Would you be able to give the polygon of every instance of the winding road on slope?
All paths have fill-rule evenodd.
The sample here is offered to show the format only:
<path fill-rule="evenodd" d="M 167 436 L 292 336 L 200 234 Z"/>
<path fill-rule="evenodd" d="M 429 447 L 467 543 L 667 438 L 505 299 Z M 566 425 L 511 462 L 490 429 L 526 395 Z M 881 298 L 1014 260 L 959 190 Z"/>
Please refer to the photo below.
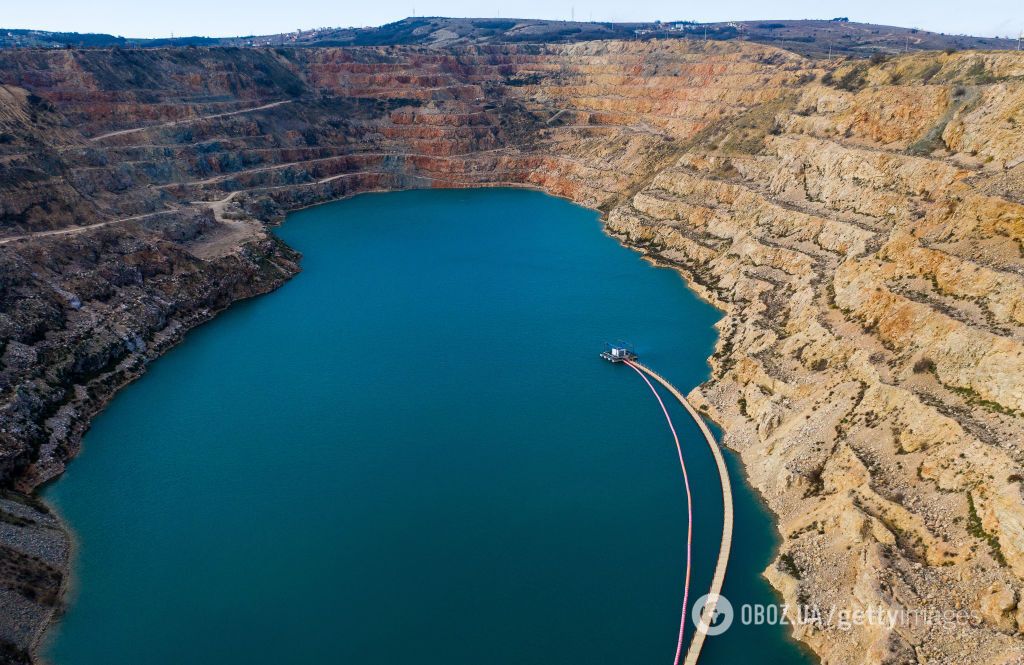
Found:
<path fill-rule="evenodd" d="M 96 142 L 107 138 L 140 132 L 152 129 L 165 128 L 199 121 L 209 119 L 213 119 L 270 109 L 293 102 L 290 100 L 282 100 L 255 107 L 203 116 L 190 117 L 175 121 L 135 128 L 120 130 L 107 133 L 92 137 L 88 140 Z"/>

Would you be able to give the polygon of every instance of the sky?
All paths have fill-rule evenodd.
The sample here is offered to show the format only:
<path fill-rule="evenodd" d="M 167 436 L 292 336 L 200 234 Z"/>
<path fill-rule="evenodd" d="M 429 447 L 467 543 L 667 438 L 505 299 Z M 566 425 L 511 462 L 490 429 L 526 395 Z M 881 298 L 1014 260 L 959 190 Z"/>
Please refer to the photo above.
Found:
<path fill-rule="evenodd" d="M 101 0 L 1 0 L 0 5 L 0 27 L 83 32 L 99 32 L 132 37 L 158 37 L 195 35 L 228 36 L 277 33 L 319 27 L 373 26 L 411 16 L 504 17 L 586 20 L 607 21 L 690 20 L 709 21 L 848 17 L 853 21 L 912 27 L 939 32 L 988 36 L 1017 36 L 1024 27 L 1024 0 L 859 0 L 855 2 L 824 0 L 725 0 L 697 2 L 658 0 L 378 0 L 358 2 L 351 0 Z"/>

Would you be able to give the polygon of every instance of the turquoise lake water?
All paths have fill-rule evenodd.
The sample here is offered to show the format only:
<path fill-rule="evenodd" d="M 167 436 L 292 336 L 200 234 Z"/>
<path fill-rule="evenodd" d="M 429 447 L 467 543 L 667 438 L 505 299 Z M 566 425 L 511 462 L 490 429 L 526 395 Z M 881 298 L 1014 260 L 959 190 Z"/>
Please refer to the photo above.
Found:
<path fill-rule="evenodd" d="M 670 433 L 648 388 L 632 370 L 598 360 L 603 341 L 624 338 L 633 342 L 644 361 L 686 391 L 706 378 L 719 313 L 695 297 L 674 271 L 654 268 L 604 234 L 596 213 L 536 192 L 490 189 L 374 194 L 294 213 L 277 233 L 304 254 L 302 273 L 272 294 L 241 303 L 192 333 L 98 415 L 67 473 L 45 492 L 79 536 L 75 591 L 46 653 L 55 665 L 269 664 L 304 663 L 471 665 L 671 664 L 678 626 L 685 555 L 685 495 Z M 680 406 L 668 403 L 682 438 L 695 498 L 693 598 L 707 591 L 717 551 L 722 510 L 718 477 L 706 443 Z M 777 602 L 760 574 L 775 547 L 771 522 L 731 461 L 736 504 L 734 552 L 724 591 L 732 603 Z M 810 663 L 779 626 L 745 627 L 737 623 L 722 636 L 708 639 L 701 663 Z"/>

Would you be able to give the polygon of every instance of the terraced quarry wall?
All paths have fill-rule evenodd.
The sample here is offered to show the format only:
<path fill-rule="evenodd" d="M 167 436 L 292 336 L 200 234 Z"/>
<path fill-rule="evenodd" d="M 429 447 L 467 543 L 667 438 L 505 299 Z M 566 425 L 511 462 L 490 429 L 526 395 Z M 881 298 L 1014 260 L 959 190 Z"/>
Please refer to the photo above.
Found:
<path fill-rule="evenodd" d="M 830 663 L 1015 662 L 1024 647 L 1024 502 L 1021 491 L 1024 426 L 1024 57 L 1011 53 L 922 54 L 879 63 L 809 61 L 790 53 L 750 44 L 672 41 L 480 46 L 445 50 L 409 47 L 256 50 L 0 51 L 0 470 L 6 483 L 24 493 L 63 470 L 92 414 L 151 359 L 232 301 L 271 290 L 299 269 L 298 257 L 266 232 L 287 210 L 369 190 L 496 185 L 534 186 L 606 212 L 609 231 L 684 275 L 725 312 L 712 379 L 690 396 L 725 428 L 725 444 L 740 452 L 752 481 L 778 518 L 784 546 L 767 574 L 789 604 L 969 613 L 980 620 L 951 628 L 920 620 L 901 626 L 801 627 L 797 633 Z M 0 543 L 13 563 L 0 569 L 0 631 L 13 663 L 23 659 L 58 603 L 67 568 L 67 538 L 44 507 L 11 492 L 0 507 Z"/>

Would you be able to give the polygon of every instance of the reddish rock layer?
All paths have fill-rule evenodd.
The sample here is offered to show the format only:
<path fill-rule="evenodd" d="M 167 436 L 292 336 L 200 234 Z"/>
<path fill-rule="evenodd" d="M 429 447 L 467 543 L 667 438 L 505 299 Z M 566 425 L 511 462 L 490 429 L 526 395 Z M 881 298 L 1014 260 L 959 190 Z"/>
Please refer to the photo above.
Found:
<path fill-rule="evenodd" d="M 767 575 L 790 603 L 930 611 L 965 610 L 978 618 L 975 626 L 802 627 L 797 633 L 829 662 L 1009 662 L 1020 653 L 1024 606 L 1024 504 L 1021 494 L 1024 393 L 1024 132 L 1024 58 L 1016 54 L 922 54 L 880 63 L 816 63 L 764 46 L 673 41 L 484 46 L 441 49 L 386 47 L 303 49 L 0 52 L 0 473 L 26 491 L 62 470 L 90 416 L 150 359 L 233 300 L 271 289 L 296 270 L 295 257 L 265 230 L 290 209 L 366 191 L 415 187 L 534 186 L 606 212 L 609 230 L 682 273 L 725 312 L 712 379 L 692 395 L 726 430 L 725 443 L 741 452 L 752 481 L 778 516 L 784 544 Z M 50 592 L 33 599 L 34 618 L 0 625 L 0 639 L 27 649 L 59 595 Z M 58 571 L 66 564 L 58 550 L 42 562 Z M 3 589 L 36 570 L 25 563 Z"/>

